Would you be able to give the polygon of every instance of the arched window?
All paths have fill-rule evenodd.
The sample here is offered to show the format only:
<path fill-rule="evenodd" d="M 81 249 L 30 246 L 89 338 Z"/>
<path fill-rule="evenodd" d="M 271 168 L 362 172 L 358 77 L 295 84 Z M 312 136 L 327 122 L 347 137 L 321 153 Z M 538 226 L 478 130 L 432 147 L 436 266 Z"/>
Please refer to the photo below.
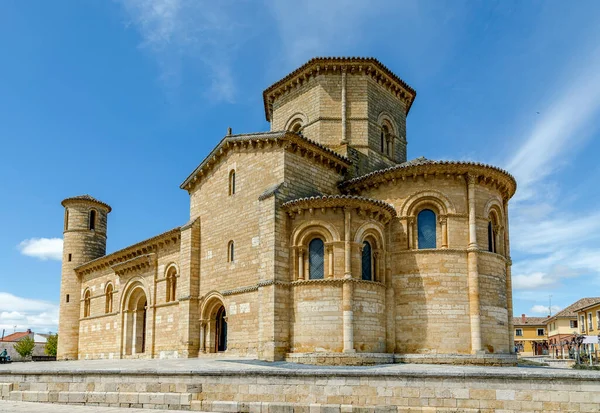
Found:
<path fill-rule="evenodd" d="M 418 237 L 418 249 L 425 249 L 436 248 L 436 215 L 433 211 L 428 209 L 424 209 L 419 213 L 417 217 Z"/>
<path fill-rule="evenodd" d="M 109 283 L 106 288 L 105 295 L 105 313 L 107 314 L 112 313 L 113 309 L 113 288 L 112 284 Z"/>
<path fill-rule="evenodd" d="M 386 124 L 381 127 L 381 133 L 380 140 L 381 138 L 380 146 L 381 152 L 384 153 L 386 152 L 386 145 L 387 135 L 389 134 L 389 130 Z"/>
<path fill-rule="evenodd" d="M 318 238 L 314 238 L 309 244 L 309 279 L 324 279 L 324 242 Z"/>
<path fill-rule="evenodd" d="M 289 127 L 289 131 L 296 133 L 300 133 L 300 132 L 302 128 L 302 120 L 300 119 L 296 119 L 291 122 Z"/>
<path fill-rule="evenodd" d="M 171 267 L 167 272 L 166 281 L 166 302 L 176 301 L 176 293 L 177 275 L 177 271 L 175 267 Z"/>
<path fill-rule="evenodd" d="M 234 262 L 234 242 L 232 239 L 228 244 L 228 262 Z"/>
<path fill-rule="evenodd" d="M 229 195 L 231 195 L 235 194 L 235 170 L 231 170 L 229 174 Z"/>
<path fill-rule="evenodd" d="M 95 230 L 96 224 L 96 212 L 95 210 L 91 210 L 89 214 L 89 229 L 91 230 Z"/>
<path fill-rule="evenodd" d="M 371 245 L 368 241 L 363 242 L 362 257 L 362 280 L 366 280 L 371 281 L 373 280 L 373 274 L 374 270 L 373 265 L 373 257 Z"/>
<path fill-rule="evenodd" d="M 488 220 L 488 251 L 496 253 L 495 236 L 492 220 Z"/>
<path fill-rule="evenodd" d="M 89 317 L 90 315 L 91 300 L 90 299 L 90 292 L 91 291 L 87 290 L 84 295 L 84 317 Z"/>

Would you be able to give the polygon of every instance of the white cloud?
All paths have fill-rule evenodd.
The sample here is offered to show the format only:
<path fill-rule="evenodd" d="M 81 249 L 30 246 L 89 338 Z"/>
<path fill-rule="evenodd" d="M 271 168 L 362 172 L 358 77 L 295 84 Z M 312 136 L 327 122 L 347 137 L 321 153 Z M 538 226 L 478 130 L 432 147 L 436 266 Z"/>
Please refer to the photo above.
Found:
<path fill-rule="evenodd" d="M 534 305 L 530 310 L 531 313 L 536 314 L 549 315 L 549 308 L 548 306 L 540 305 Z M 554 305 L 550 308 L 552 308 L 552 314 L 556 314 L 558 311 L 562 310 L 562 307 L 555 305 Z"/>
<path fill-rule="evenodd" d="M 58 327 L 58 318 L 59 308 L 56 304 L 40 300 L 30 299 L 16 296 L 6 292 L 0 292 L 0 330 L 5 329 L 5 335 L 12 334 L 14 330 L 19 331 L 24 331 L 29 328 L 36 332 L 45 333 L 49 331 L 56 332 Z"/>
<path fill-rule="evenodd" d="M 62 258 L 63 240 L 59 238 L 32 238 L 22 241 L 18 246 L 18 248 L 23 255 L 34 257 L 44 260 L 56 260 L 60 261 Z"/>
<path fill-rule="evenodd" d="M 187 0 L 120 0 L 129 18 L 127 24 L 136 28 L 142 37 L 141 48 L 151 52 L 156 59 L 161 72 L 160 78 L 171 89 L 179 88 L 183 82 L 186 72 L 193 72 L 194 84 L 207 79 L 207 84 L 202 86 L 210 91 L 211 100 L 234 101 L 236 93 L 235 83 L 230 66 L 235 51 L 249 36 L 249 30 L 232 17 L 238 9 L 239 2 L 231 1 Z M 195 72 L 204 72 L 205 76 Z"/>
<path fill-rule="evenodd" d="M 519 185 L 518 192 L 511 202 L 511 242 L 513 256 L 518 256 L 513 265 L 513 286 L 515 290 L 555 290 L 565 286 L 576 278 L 600 273 L 600 213 L 596 211 L 580 211 L 581 202 L 571 206 L 565 201 L 565 196 L 553 175 L 568 164 L 592 134 L 595 122 L 600 112 L 600 48 L 594 45 L 584 52 L 585 64 L 577 60 L 569 70 L 565 70 L 563 78 L 556 81 L 556 85 L 561 85 L 549 98 L 547 108 L 542 110 L 539 122 L 524 137 L 523 142 L 507 165 L 507 169 L 514 174 Z"/>
<path fill-rule="evenodd" d="M 532 185 L 545 179 L 551 174 L 564 166 L 568 155 L 590 136 L 590 129 L 596 122 L 596 116 L 600 111 L 600 48 L 594 45 L 593 50 L 587 50 L 585 66 L 579 60 L 565 78 L 570 80 L 566 82 L 556 82 L 564 85 L 561 93 L 556 96 L 551 96 L 551 102 L 543 112 L 541 119 L 528 134 L 524 143 L 507 165 L 507 169 L 513 173 L 519 182 L 519 191 L 516 200 L 530 199 L 536 192 Z"/>

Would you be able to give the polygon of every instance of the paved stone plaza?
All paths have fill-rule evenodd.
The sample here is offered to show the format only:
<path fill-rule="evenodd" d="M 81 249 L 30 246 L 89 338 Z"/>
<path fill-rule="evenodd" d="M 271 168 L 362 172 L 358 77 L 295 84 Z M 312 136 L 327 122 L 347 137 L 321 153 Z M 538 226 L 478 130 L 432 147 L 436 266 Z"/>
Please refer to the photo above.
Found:
<path fill-rule="evenodd" d="M 254 359 L 232 357 L 231 358 L 162 359 L 84 360 L 74 361 L 17 363 L 0 365 L 0 375 L 4 372 L 21 373 L 102 373 L 123 373 L 160 374 L 187 373 L 204 375 L 211 374 L 237 374 L 259 373 L 271 375 L 280 373 L 294 375 L 339 375 L 392 376 L 406 374 L 454 376 L 485 375 L 491 377 L 521 376 L 526 377 L 533 374 L 537 376 L 554 377 L 558 369 L 543 367 L 536 368 L 528 367 L 493 367 L 419 364 L 386 364 L 371 366 L 319 366 L 282 362 L 267 362 Z M 586 372 L 560 369 L 560 377 L 580 377 L 587 374 L 600 379 L 600 372 Z"/>
<path fill-rule="evenodd" d="M 566 411 L 597 412 L 600 405 L 600 372 L 581 371 L 539 367 L 503 367 L 409 364 L 365 366 L 314 366 L 281 362 L 268 362 L 239 358 L 202 358 L 198 359 L 97 360 L 58 362 L 18 363 L 0 366 L 0 400 L 17 403 L 14 412 L 27 411 L 21 402 L 40 402 L 39 412 L 71 412 L 71 405 L 87 405 L 94 408 L 107 407 L 224 412 L 272 413 L 358 413 L 367 410 L 378 412 L 452 411 L 477 412 L 562 412 Z M 57 403 L 59 410 L 45 404 Z"/>

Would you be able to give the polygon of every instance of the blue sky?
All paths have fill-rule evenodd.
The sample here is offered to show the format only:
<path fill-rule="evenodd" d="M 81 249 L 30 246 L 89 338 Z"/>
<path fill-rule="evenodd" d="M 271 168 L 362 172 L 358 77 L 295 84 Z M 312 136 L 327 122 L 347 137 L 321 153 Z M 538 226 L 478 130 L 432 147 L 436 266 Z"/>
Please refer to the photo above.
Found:
<path fill-rule="evenodd" d="M 186 222 L 189 211 L 187 194 L 178 186 L 232 126 L 234 133 L 268 130 L 262 106 L 262 90 L 313 56 L 375 56 L 418 91 L 408 119 L 408 158 L 423 156 L 433 159 L 474 160 L 504 167 L 517 177 L 519 188 L 510 210 L 515 314 L 546 315 L 550 294 L 555 311 L 584 296 L 600 296 L 600 167 L 597 159 L 600 154 L 600 7 L 599 1 L 393 1 L 345 2 L 335 0 L 257 1 L 143 0 L 29 1 L 7 0 L 0 5 L 0 49 L 4 53 L 0 70 L 0 137 L 2 143 L 0 229 L 0 329 L 27 328 L 56 331 L 63 210 L 59 202 L 65 197 L 88 193 L 112 205 L 109 226 L 108 253 Z"/>

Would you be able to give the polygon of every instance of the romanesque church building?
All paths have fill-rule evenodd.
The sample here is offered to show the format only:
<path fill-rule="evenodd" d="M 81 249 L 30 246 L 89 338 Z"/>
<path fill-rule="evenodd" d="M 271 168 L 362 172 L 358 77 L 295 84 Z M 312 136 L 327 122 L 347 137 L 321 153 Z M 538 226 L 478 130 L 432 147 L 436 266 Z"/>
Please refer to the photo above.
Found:
<path fill-rule="evenodd" d="M 193 358 L 214 354 L 321 364 L 366 364 L 400 362 L 513 364 L 511 270 L 508 224 L 508 203 L 517 188 L 513 177 L 497 167 L 472 162 L 434 161 L 422 157 L 407 161 L 406 119 L 417 93 L 375 58 L 314 58 L 268 88 L 263 93 L 265 115 L 270 124 L 270 132 L 226 135 L 179 187 L 190 195 L 190 217 L 184 225 L 106 255 L 109 205 L 88 195 L 64 199 L 64 244 L 61 285 L 58 358 L 63 359 L 152 358 Z"/>

